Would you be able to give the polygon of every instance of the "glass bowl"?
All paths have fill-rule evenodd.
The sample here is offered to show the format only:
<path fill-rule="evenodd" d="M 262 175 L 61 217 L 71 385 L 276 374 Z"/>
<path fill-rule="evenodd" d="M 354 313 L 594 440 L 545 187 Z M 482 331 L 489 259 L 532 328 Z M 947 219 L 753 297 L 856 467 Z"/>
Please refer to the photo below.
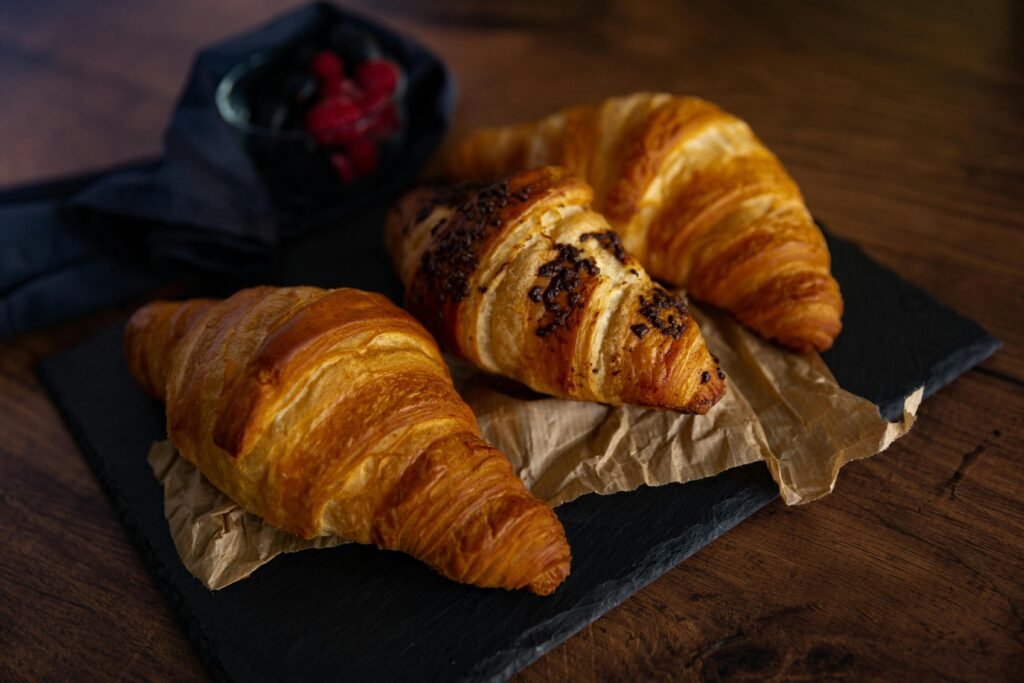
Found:
<path fill-rule="evenodd" d="M 216 106 L 222 118 L 237 132 L 244 147 L 254 162 L 275 202 L 289 208 L 309 208 L 338 205 L 373 185 L 375 178 L 386 172 L 400 154 L 406 127 L 404 75 L 400 68 L 398 82 L 392 94 L 377 107 L 360 119 L 331 131 L 339 140 L 356 139 L 382 117 L 382 111 L 390 107 L 393 124 L 388 132 L 369 141 L 376 146 L 376 169 L 354 178 L 344 178 L 338 169 L 337 149 L 320 144 L 304 127 L 305 108 L 282 95 L 278 102 L 271 93 L 278 92 L 276 85 L 295 78 L 295 47 L 254 54 L 231 69 L 219 82 L 215 95 Z M 275 125 L 262 124 L 258 119 L 268 120 Z M 306 46 L 304 53 L 312 54 L 313 50 Z M 270 109 L 259 112 L 260 106 Z"/>

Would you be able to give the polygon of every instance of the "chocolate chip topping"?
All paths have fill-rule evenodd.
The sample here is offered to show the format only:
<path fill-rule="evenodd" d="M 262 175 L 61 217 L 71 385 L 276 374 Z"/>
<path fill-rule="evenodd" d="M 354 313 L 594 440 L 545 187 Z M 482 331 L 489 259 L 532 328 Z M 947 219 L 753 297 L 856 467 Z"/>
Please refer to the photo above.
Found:
<path fill-rule="evenodd" d="M 648 334 L 649 330 L 648 326 L 641 323 L 630 325 L 630 329 L 638 338 L 642 339 Z"/>
<path fill-rule="evenodd" d="M 711 377 L 710 373 L 707 371 L 703 371 L 700 380 L 701 384 L 705 384 L 710 381 Z"/>
<path fill-rule="evenodd" d="M 619 235 L 614 230 L 610 230 L 603 232 L 592 232 L 583 234 L 579 237 L 581 242 L 585 242 L 591 239 L 595 239 L 599 245 L 615 257 L 620 263 L 625 263 L 627 255 L 621 243 Z"/>
<path fill-rule="evenodd" d="M 550 279 L 545 287 L 535 286 L 529 290 L 528 297 L 534 302 L 543 303 L 546 313 L 535 333 L 540 337 L 544 337 L 565 326 L 571 314 L 581 306 L 581 285 L 586 278 L 596 276 L 601 272 L 592 258 L 582 258 L 583 251 L 569 244 L 555 243 L 554 247 L 557 252 L 557 257 L 538 268 L 537 276 Z"/>
<path fill-rule="evenodd" d="M 720 380 L 725 380 L 726 376 L 723 370 L 719 367 L 717 367 L 719 365 L 720 361 L 717 355 L 711 353 L 711 357 L 716 364 L 716 374 Z"/>
<path fill-rule="evenodd" d="M 674 339 L 679 339 L 686 329 L 686 319 L 688 315 L 685 302 L 660 287 L 656 287 L 652 290 L 650 298 L 640 295 L 640 314 L 647 319 L 650 326 L 658 330 L 663 334 Z"/>
<path fill-rule="evenodd" d="M 441 301 L 459 302 L 468 295 L 468 280 L 477 267 L 479 246 L 488 233 L 502 225 L 501 211 L 514 202 L 526 202 L 530 196 L 530 187 L 525 187 L 512 194 L 507 181 L 492 183 L 466 183 L 436 191 L 431 203 L 416 213 L 417 221 L 425 220 L 437 205 L 451 206 L 453 210 L 449 220 L 442 220 L 432 228 L 433 241 L 421 258 L 420 271 L 427 287 L 435 291 Z"/>

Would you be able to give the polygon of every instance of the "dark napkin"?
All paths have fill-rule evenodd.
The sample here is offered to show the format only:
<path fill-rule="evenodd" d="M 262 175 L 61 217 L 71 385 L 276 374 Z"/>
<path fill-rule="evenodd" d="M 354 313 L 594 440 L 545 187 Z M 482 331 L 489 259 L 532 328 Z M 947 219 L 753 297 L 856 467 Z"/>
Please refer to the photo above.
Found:
<path fill-rule="evenodd" d="M 314 228 L 329 225 L 340 231 L 352 215 L 385 203 L 413 180 L 446 131 L 454 101 L 454 84 L 443 62 L 413 40 L 327 3 L 316 3 L 281 16 L 260 28 L 201 51 L 196 60 L 165 135 L 165 154 L 159 162 L 110 172 L 88 184 L 62 206 L 43 201 L 5 207 L 0 214 L 0 335 L 15 334 L 116 303 L 168 279 L 197 272 L 249 276 L 255 271 L 265 273 L 279 264 L 281 246 Z M 221 116 L 214 101 L 217 87 L 225 73 L 252 55 L 322 35 L 342 21 L 371 34 L 386 55 L 400 63 L 405 75 L 406 126 L 402 144 L 394 160 L 365 191 L 347 195 L 342 203 L 296 208 L 276 205 L 236 131 Z"/>
<path fill-rule="evenodd" d="M 94 242 L 70 230 L 58 209 L 63 199 L 74 194 L 106 173 L 103 171 L 0 191 L 0 337 L 57 323 L 156 288 L 162 280 L 145 265 L 120 262 L 101 252 Z M 131 167 L 153 167 L 152 162 Z"/>

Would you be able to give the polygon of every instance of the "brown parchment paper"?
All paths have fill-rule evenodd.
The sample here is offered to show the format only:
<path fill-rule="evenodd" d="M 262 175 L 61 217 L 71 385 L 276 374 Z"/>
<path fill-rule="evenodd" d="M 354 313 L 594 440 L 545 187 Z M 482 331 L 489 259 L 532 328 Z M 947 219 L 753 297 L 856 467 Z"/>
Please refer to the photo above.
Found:
<path fill-rule="evenodd" d="M 833 491 L 840 468 L 847 462 L 879 453 L 910 429 L 924 390 L 920 389 L 907 399 L 901 423 L 884 421 L 874 404 L 841 389 L 818 355 L 795 355 L 757 337 L 722 313 L 702 311 L 691 305 L 710 349 L 717 354 L 728 377 L 728 392 L 706 416 L 686 416 L 669 412 L 562 400 L 538 395 L 500 378 L 490 377 L 457 360 L 448 358 L 457 388 L 476 413 L 483 435 L 506 454 L 530 491 L 553 507 L 588 493 L 605 494 L 698 479 L 759 460 L 765 461 L 787 505 L 806 503 Z M 332 536 L 307 541 L 263 523 L 259 517 L 246 512 L 217 490 L 165 440 L 152 446 L 148 460 L 165 493 L 165 512 L 178 553 L 188 569 L 209 588 L 218 589 L 242 579 L 280 553 L 339 545 L 347 540 Z"/>

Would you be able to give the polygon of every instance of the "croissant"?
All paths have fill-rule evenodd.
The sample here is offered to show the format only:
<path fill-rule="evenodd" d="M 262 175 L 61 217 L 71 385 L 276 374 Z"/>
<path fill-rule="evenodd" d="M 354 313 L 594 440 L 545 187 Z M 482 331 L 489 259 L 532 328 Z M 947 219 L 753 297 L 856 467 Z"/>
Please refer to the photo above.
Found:
<path fill-rule="evenodd" d="M 624 251 L 618 237 L 601 215 L 591 210 L 592 192 L 588 185 L 562 168 L 543 168 L 523 172 L 497 182 L 415 191 L 403 198 L 389 216 L 386 225 L 387 246 L 406 289 L 406 306 L 449 348 L 484 370 L 516 379 L 539 392 L 567 398 L 617 404 L 633 404 L 703 414 L 725 393 L 724 376 L 682 300 L 653 283 L 637 262 Z"/>
<path fill-rule="evenodd" d="M 283 288 L 262 287 L 243 290 L 223 301 L 155 302 L 134 313 L 124 335 L 129 367 L 143 388 L 166 403 L 168 434 L 183 456 L 235 502 L 272 525 L 306 538 L 329 534 L 410 554 L 452 580 L 487 587 L 522 588 L 544 596 L 553 592 L 569 573 L 570 553 L 563 529 L 553 511 L 527 491 L 505 457 L 481 438 L 473 413 L 457 394 L 436 343 L 418 322 L 381 296 L 351 289 Z"/>
<path fill-rule="evenodd" d="M 685 288 L 693 297 L 725 309 L 763 336 L 800 351 L 828 349 L 841 329 L 842 301 L 838 286 L 830 271 L 830 257 L 824 238 L 810 216 L 797 185 L 779 162 L 743 121 L 698 98 L 642 93 L 608 100 L 599 105 L 571 107 L 534 123 L 477 131 L 455 146 L 442 164 L 451 180 L 497 178 L 521 169 L 553 164 L 563 165 L 585 178 L 595 189 L 595 206 L 620 234 L 624 247 L 638 258 L 655 278 Z"/>

